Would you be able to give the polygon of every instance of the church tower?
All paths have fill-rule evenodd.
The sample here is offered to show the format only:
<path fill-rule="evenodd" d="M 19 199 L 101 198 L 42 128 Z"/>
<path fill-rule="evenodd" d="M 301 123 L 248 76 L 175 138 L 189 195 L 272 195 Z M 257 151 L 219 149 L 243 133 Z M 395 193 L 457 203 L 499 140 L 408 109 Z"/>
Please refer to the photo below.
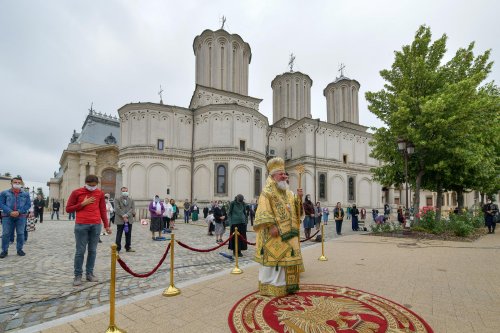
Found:
<path fill-rule="evenodd" d="M 289 118 L 299 120 L 305 117 L 311 118 L 311 87 L 313 82 L 309 76 L 300 72 L 295 72 L 291 71 L 282 74 L 275 77 L 271 84 L 273 91 L 273 122 L 275 123 L 282 118 L 286 117 Z"/>
<path fill-rule="evenodd" d="M 331 83 L 325 88 L 323 93 L 327 101 L 327 122 L 334 124 L 344 121 L 359 124 L 359 111 L 358 96 L 360 85 L 356 80 L 349 79 L 341 74 L 341 76 Z"/>
<path fill-rule="evenodd" d="M 238 34 L 231 34 L 222 29 L 215 31 L 207 29 L 194 39 L 193 45 L 193 49 L 196 59 L 196 84 L 204 86 L 232 92 L 247 96 L 248 94 L 248 71 L 252 55 L 250 45 L 243 40 Z"/>

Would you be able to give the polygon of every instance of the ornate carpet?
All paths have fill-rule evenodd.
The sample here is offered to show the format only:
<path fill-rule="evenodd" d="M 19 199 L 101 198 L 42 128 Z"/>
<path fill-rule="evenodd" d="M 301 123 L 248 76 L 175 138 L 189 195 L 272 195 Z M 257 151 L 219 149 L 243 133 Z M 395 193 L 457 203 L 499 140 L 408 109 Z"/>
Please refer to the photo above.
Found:
<path fill-rule="evenodd" d="M 267 297 L 259 295 L 255 292 L 244 297 L 232 308 L 228 320 L 231 332 L 248 332 L 319 333 L 364 333 L 395 332 L 408 333 L 433 332 L 430 326 L 420 317 L 408 309 L 398 304 L 376 295 L 350 288 L 327 285 L 300 285 L 300 291 L 292 295 L 281 297 Z"/>

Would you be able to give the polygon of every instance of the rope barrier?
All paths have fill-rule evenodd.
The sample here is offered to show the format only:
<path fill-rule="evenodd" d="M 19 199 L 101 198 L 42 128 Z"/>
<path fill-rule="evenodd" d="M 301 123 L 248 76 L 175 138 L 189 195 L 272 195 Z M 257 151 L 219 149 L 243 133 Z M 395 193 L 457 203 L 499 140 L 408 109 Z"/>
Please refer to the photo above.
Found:
<path fill-rule="evenodd" d="M 250 245 L 255 246 L 256 244 L 257 243 L 252 243 L 248 241 L 248 240 L 244 238 L 242 234 L 239 234 L 239 238 L 247 244 Z"/>
<path fill-rule="evenodd" d="M 124 270 L 130 274 L 135 277 L 144 278 L 148 277 L 155 273 L 165 260 L 170 248 L 170 244 L 169 244 L 166 249 L 166 250 L 157 266 L 151 271 L 147 273 L 143 274 L 136 273 L 131 270 L 123 260 L 122 260 L 119 256 L 117 260 L 120 265 Z"/>
<path fill-rule="evenodd" d="M 315 236 L 321 231 L 319 230 L 317 230 L 316 233 L 315 233 L 311 236 L 308 238 L 301 240 L 300 241 L 300 242 L 304 242 L 311 239 Z"/>
<path fill-rule="evenodd" d="M 234 233 L 230 235 L 230 236 L 227 240 L 221 243 L 215 247 L 208 249 L 198 249 L 191 247 L 186 244 L 181 242 L 181 241 L 176 240 L 177 244 L 187 249 L 197 252 L 210 252 L 218 249 L 225 245 L 230 241 L 231 237 L 233 237 Z"/>

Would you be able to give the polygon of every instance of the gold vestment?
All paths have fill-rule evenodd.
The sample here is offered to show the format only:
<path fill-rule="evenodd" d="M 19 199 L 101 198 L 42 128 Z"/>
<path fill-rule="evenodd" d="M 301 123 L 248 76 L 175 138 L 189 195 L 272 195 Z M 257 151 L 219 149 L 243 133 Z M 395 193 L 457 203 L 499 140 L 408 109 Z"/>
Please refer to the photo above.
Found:
<path fill-rule="evenodd" d="M 276 186 L 276 182 L 269 176 L 266 182 L 266 185 L 261 194 L 258 201 L 258 206 L 254 223 L 254 229 L 257 233 L 256 242 L 256 251 L 254 260 L 264 266 L 273 267 L 284 267 L 286 274 L 286 286 L 275 286 L 259 283 L 259 289 L 262 295 L 277 296 L 285 295 L 299 290 L 299 273 L 304 271 L 300 247 L 300 239 L 299 234 L 301 222 L 300 218 L 302 214 L 302 203 L 299 197 L 293 194 L 293 192 L 288 190 L 281 190 Z M 279 237 L 272 237 L 269 230 L 272 225 L 276 225 L 279 231 Z"/>

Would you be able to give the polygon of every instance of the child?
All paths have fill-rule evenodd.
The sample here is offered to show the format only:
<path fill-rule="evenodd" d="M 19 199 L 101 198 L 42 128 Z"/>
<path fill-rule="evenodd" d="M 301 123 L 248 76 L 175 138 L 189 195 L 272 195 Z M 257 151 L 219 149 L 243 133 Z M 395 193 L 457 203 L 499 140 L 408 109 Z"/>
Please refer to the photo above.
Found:
<path fill-rule="evenodd" d="M 208 214 L 205 220 L 208 225 L 208 235 L 213 236 L 213 232 L 215 228 L 214 223 L 214 218 L 213 211 L 211 210 L 209 210 Z"/>

